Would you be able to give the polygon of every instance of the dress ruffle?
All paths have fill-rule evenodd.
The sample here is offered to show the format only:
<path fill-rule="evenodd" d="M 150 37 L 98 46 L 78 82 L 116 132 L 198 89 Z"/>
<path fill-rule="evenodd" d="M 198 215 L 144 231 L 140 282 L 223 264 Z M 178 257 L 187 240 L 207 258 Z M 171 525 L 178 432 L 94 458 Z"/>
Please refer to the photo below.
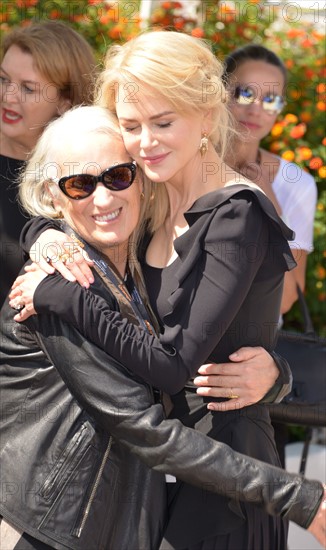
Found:
<path fill-rule="evenodd" d="M 181 328 L 176 324 L 173 312 L 177 308 L 189 308 L 189 284 L 185 290 L 182 283 L 196 270 L 196 265 L 203 253 L 206 240 L 212 241 L 210 225 L 213 219 L 218 213 L 219 208 L 230 201 L 230 209 L 234 208 L 230 200 L 246 200 L 251 203 L 254 198 L 270 221 L 273 238 L 273 247 L 277 239 L 279 258 L 282 263 L 281 268 L 285 271 L 289 271 L 297 266 L 287 241 L 295 240 L 295 232 L 288 227 L 278 215 L 272 203 L 264 193 L 253 185 L 244 183 L 231 184 L 207 194 L 198 199 L 184 215 L 189 225 L 189 230 L 174 241 L 174 247 L 181 261 L 180 265 L 175 274 L 176 285 L 168 300 L 171 307 L 164 317 L 164 324 L 170 327 L 169 335 L 174 329 L 176 337 Z M 200 224 L 195 222 L 200 219 Z"/>

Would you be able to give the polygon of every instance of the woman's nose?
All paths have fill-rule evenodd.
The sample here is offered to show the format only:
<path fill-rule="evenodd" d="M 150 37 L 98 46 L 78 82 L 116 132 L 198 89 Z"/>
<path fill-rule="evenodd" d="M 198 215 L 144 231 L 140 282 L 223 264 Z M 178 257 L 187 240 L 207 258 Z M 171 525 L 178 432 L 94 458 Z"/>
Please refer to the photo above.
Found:
<path fill-rule="evenodd" d="M 257 113 L 261 111 L 263 107 L 262 106 L 262 101 L 258 98 L 256 98 L 253 102 L 248 105 L 248 108 L 249 112 L 253 113 Z"/>
<path fill-rule="evenodd" d="M 93 201 L 95 205 L 100 206 L 108 204 L 111 200 L 112 198 L 112 194 L 110 190 L 106 187 L 104 185 L 102 182 L 98 182 L 94 191 L 92 195 L 93 197 Z"/>
<path fill-rule="evenodd" d="M 154 135 L 150 128 L 143 128 L 141 132 L 141 136 L 140 143 L 141 148 L 145 149 L 157 144 L 157 140 Z"/>
<path fill-rule="evenodd" d="M 21 94 L 21 90 L 17 83 L 11 82 L 9 82 L 4 84 L 3 83 L 1 91 L 2 101 L 8 103 L 16 103 L 20 101 Z"/>

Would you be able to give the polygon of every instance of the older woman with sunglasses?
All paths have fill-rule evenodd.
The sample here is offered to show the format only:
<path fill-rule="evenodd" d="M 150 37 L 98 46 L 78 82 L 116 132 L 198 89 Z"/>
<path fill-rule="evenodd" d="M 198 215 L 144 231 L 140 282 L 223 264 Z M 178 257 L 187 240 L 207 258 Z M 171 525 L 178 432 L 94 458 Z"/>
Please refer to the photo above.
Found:
<path fill-rule="evenodd" d="M 317 196 L 317 188 L 312 176 L 302 170 L 296 165 L 285 160 L 280 157 L 265 150 L 260 147 L 261 140 L 268 135 L 284 106 L 287 81 L 287 71 L 281 60 L 271 51 L 260 45 L 253 44 L 237 49 L 225 59 L 225 75 L 231 96 L 229 107 L 236 122 L 238 133 L 227 157 L 227 162 L 237 170 L 259 185 L 273 203 L 279 214 L 294 231 L 295 239 L 290 245 L 297 264 L 295 269 L 285 274 L 285 280 L 280 313 L 286 313 L 297 299 L 297 285 L 304 291 L 307 256 L 313 249 L 313 226 Z"/>
<path fill-rule="evenodd" d="M 133 375 L 118 362 L 85 339 L 76 329 L 50 314 L 33 316 L 23 325 L 14 325 L 14 311 L 6 303 L 2 310 L 0 372 L 2 397 L 0 514 L 5 518 L 1 523 L 1 546 L 7 550 L 33 549 L 41 550 L 70 548 L 74 550 L 133 549 L 154 550 L 158 548 L 164 527 L 166 507 L 164 471 L 233 499 L 235 506 L 239 506 L 238 499 L 256 503 L 271 514 L 284 515 L 311 529 L 321 541 L 325 540 L 323 490 L 320 483 L 302 479 L 234 452 L 230 448 L 184 426 L 178 420 L 165 420 L 163 409 L 151 388 Z M 101 296 L 110 309 L 127 316 L 137 330 L 140 324 L 153 339 L 155 320 L 146 307 L 146 298 L 134 252 L 139 232 L 139 215 L 150 200 L 150 188 L 128 156 L 113 119 L 106 110 L 94 107 L 81 107 L 67 113 L 46 129 L 27 166 L 22 183 L 22 201 L 30 213 L 56 219 L 72 239 L 72 247 L 80 247 L 94 262 L 94 284 L 85 294 Z M 68 299 L 75 309 L 82 325 L 83 308 L 78 296 L 81 288 L 55 276 L 47 279 L 58 301 L 62 285 L 68 292 Z"/>

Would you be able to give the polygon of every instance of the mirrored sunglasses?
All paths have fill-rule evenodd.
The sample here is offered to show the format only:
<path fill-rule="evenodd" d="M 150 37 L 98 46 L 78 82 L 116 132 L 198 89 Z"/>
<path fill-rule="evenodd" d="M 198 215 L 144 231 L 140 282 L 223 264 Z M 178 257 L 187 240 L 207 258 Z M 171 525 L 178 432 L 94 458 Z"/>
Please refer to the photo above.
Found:
<path fill-rule="evenodd" d="M 240 105 L 247 106 L 253 103 L 258 100 L 262 104 L 263 110 L 272 115 L 277 114 L 281 112 L 285 104 L 285 102 L 282 96 L 273 94 L 269 94 L 265 96 L 260 99 L 257 98 L 254 90 L 250 87 L 246 87 L 236 86 L 234 93 L 234 98 L 236 102 Z"/>
<path fill-rule="evenodd" d="M 136 173 L 136 162 L 128 162 L 130 163 L 117 164 L 103 171 L 100 175 L 96 176 L 88 174 L 79 174 L 60 178 L 57 182 L 62 192 L 68 197 L 75 200 L 81 200 L 90 196 L 95 190 L 98 183 L 101 182 L 105 187 L 111 191 L 121 191 L 130 187 L 135 179 Z"/>

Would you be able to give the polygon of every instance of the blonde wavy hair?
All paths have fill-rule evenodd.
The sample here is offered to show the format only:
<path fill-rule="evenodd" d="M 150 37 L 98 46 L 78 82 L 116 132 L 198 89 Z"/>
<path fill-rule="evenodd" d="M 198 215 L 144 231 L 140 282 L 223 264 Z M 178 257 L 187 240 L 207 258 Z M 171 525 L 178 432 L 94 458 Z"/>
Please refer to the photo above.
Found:
<path fill-rule="evenodd" d="M 96 102 L 116 115 L 116 103 L 120 85 L 130 84 L 130 100 L 137 100 L 137 93 L 146 88 L 146 95 L 151 93 L 156 97 L 162 97 L 168 101 L 177 112 L 188 114 L 192 112 L 210 113 L 213 126 L 209 137 L 223 161 L 228 145 L 232 120 L 227 105 L 227 93 L 222 78 L 224 65 L 215 57 L 206 41 L 182 33 L 167 31 L 149 31 L 141 34 L 122 45 L 114 45 L 109 48 L 105 60 L 105 67 L 99 77 L 96 95 Z M 168 212 L 168 198 L 164 184 L 152 183 L 156 199 L 150 203 L 150 210 L 145 214 L 150 220 L 150 228 L 153 232 L 162 224 Z"/>
<path fill-rule="evenodd" d="M 58 213 L 53 203 L 53 196 L 63 201 L 70 201 L 62 193 L 52 179 L 60 176 L 60 168 L 64 162 L 72 162 L 73 159 L 64 157 L 68 143 L 72 141 L 76 135 L 86 135 L 96 133 L 102 133 L 107 135 L 108 140 L 118 140 L 122 142 L 120 131 L 115 117 L 106 109 L 96 106 L 77 106 L 49 124 L 38 141 L 32 154 L 20 176 L 19 199 L 22 206 L 31 216 L 40 216 L 51 219 L 58 218 Z M 149 207 L 151 195 L 151 183 L 144 175 L 140 168 L 136 168 L 138 177 L 143 184 L 143 192 L 144 196 L 142 201 L 138 225 L 130 237 L 128 252 L 128 261 L 130 269 L 141 292 L 146 297 L 143 279 L 137 257 L 137 252 L 140 240 L 144 232 L 145 214 Z M 85 159 L 86 163 L 92 159 Z"/>

